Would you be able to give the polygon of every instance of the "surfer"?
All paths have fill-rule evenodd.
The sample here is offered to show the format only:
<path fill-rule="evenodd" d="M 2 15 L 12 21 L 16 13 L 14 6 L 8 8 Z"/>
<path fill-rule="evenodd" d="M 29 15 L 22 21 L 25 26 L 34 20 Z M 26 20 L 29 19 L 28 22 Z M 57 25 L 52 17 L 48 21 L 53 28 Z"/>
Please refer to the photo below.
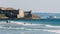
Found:
<path fill-rule="evenodd" d="M 24 24 L 25 24 L 25 23 L 24 22 Z"/>
<path fill-rule="evenodd" d="M 32 23 L 31 22 L 31 24 L 32 24 Z"/>
<path fill-rule="evenodd" d="M 6 22 L 9 23 L 11 22 L 7 20 Z"/>
<path fill-rule="evenodd" d="M 8 23 L 8 19 L 6 22 Z"/>

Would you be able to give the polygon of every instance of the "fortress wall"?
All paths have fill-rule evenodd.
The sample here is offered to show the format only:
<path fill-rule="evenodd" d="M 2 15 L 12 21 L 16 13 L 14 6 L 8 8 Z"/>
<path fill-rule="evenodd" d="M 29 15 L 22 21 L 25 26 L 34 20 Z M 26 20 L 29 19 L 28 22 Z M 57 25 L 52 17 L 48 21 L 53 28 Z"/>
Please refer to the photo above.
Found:
<path fill-rule="evenodd" d="M 23 10 L 19 10 L 19 14 L 16 16 L 19 18 L 24 18 L 24 11 Z"/>

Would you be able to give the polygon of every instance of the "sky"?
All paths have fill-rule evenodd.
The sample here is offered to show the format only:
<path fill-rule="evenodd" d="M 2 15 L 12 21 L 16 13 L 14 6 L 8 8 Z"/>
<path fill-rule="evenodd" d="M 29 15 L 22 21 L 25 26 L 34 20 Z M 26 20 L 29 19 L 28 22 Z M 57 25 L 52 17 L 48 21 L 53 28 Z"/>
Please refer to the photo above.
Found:
<path fill-rule="evenodd" d="M 21 8 L 19 9 L 28 10 L 32 10 L 32 12 L 36 12 L 45 13 L 60 13 L 60 0 L 0 0 L 0 6 L 3 7 L 12 7 L 17 9 Z"/>

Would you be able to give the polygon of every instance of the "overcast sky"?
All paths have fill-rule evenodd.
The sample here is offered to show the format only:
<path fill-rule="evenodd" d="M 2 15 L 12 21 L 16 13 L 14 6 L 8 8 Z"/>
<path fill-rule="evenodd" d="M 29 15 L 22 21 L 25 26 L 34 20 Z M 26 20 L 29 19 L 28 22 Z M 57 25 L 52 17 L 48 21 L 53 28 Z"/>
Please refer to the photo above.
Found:
<path fill-rule="evenodd" d="M 49 13 L 60 13 L 60 0 L 0 0 L 0 6 L 4 7 L 8 7 L 19 8 L 26 10 L 32 10 L 34 12 L 41 12 L 46 13 L 44 12 Z"/>

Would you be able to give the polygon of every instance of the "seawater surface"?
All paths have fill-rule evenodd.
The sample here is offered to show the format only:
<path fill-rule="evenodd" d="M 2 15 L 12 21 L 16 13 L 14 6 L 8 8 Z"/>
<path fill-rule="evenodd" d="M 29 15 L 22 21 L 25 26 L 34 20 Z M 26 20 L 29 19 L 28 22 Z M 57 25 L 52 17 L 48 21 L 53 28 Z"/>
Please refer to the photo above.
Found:
<path fill-rule="evenodd" d="M 28 20 L 10 20 L 9 19 L 10 23 L 6 23 L 6 20 L 0 20 L 0 34 L 60 34 L 60 19 L 44 19 L 36 20 L 32 20 L 26 19 Z"/>

